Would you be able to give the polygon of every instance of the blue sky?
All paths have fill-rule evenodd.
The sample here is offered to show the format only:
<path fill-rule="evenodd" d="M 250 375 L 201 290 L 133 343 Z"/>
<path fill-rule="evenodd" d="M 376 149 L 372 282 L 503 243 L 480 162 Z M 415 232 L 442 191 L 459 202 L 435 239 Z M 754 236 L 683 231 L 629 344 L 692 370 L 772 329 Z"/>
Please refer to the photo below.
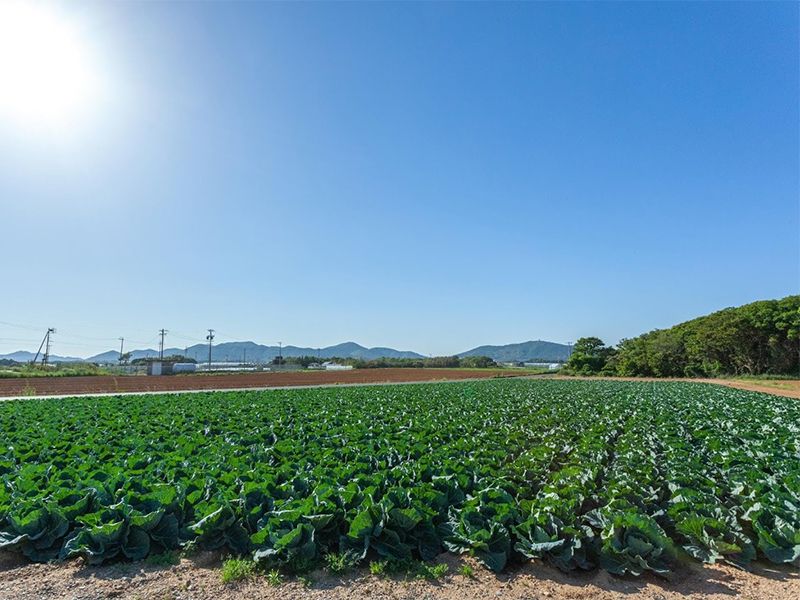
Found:
<path fill-rule="evenodd" d="M 212 326 L 225 339 L 318 346 L 349 340 L 434 354 L 455 353 L 480 344 L 542 339 L 565 342 L 590 334 L 612 342 L 728 306 L 798 293 L 800 256 L 798 192 L 798 7 L 797 3 L 463 4 L 72 3 L 56 5 L 62 17 L 77 23 L 105 84 L 88 117 L 65 128 L 39 129 L 0 119 L 0 250 L 3 267 L 0 320 L 0 352 L 36 348 L 41 327 L 56 326 L 55 354 L 86 355 L 115 347 L 119 336 L 154 346 L 158 328 L 169 328 L 168 346 L 186 346 Z"/>

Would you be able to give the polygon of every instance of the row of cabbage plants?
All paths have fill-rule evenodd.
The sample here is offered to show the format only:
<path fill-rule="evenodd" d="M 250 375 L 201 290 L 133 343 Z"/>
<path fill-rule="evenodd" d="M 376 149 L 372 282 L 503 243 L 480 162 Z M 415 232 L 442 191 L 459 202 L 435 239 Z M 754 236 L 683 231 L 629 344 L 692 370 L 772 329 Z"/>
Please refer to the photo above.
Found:
<path fill-rule="evenodd" d="M 330 553 L 347 553 L 355 563 L 373 558 L 431 560 L 444 550 L 472 554 L 495 572 L 525 560 L 545 560 L 564 570 L 602 568 L 617 574 L 668 573 L 681 557 L 745 566 L 757 557 L 780 563 L 798 563 L 800 546 L 800 404 L 791 399 L 700 384 L 661 382 L 509 380 L 415 385 L 4 402 L 0 407 L 0 549 L 17 551 L 37 562 L 82 556 L 93 565 L 112 560 L 136 560 L 171 549 L 221 549 L 293 571 L 309 569 Z"/>

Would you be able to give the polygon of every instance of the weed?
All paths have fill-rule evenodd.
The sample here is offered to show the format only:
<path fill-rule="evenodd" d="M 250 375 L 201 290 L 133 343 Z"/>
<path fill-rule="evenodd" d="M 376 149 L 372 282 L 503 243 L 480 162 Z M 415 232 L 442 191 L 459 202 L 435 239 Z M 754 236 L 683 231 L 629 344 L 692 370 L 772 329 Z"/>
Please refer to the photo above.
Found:
<path fill-rule="evenodd" d="M 277 587 L 283 583 L 283 577 L 280 572 L 276 569 L 272 569 L 266 574 L 267 581 L 269 585 Z"/>
<path fill-rule="evenodd" d="M 355 562 L 351 556 L 345 553 L 333 553 L 325 555 L 325 561 L 326 567 L 332 574 L 341 574 L 349 570 L 355 566 Z"/>
<path fill-rule="evenodd" d="M 377 576 L 382 576 L 386 574 L 387 562 L 388 561 L 382 560 L 378 561 L 374 561 L 370 562 L 369 569 L 371 574 Z"/>
<path fill-rule="evenodd" d="M 450 569 L 446 563 L 440 563 L 432 566 L 425 565 L 426 569 L 426 577 L 430 579 L 434 579 L 436 580 L 443 579 Z"/>
<path fill-rule="evenodd" d="M 469 578 L 474 578 L 474 571 L 473 567 L 467 564 L 463 564 L 458 570 L 458 573 L 463 576 Z"/>
<path fill-rule="evenodd" d="M 412 566 L 410 573 L 417 579 L 438 580 L 443 578 L 448 573 L 448 566 L 443 563 L 432 565 L 422 562 L 416 562 L 416 564 Z"/>
<path fill-rule="evenodd" d="M 254 576 L 256 571 L 256 563 L 251 560 L 235 558 L 231 558 L 224 561 L 222 567 L 222 582 L 225 584 L 250 578 Z"/>

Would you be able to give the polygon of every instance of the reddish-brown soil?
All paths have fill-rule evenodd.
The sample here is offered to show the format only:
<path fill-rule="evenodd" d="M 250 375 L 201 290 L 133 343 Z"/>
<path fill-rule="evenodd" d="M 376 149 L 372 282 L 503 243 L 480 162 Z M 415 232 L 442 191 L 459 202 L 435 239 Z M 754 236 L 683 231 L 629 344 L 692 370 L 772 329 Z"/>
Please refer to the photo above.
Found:
<path fill-rule="evenodd" d="M 84 394 L 209 390 L 347 384 L 441 381 L 515 376 L 527 373 L 493 369 L 434 369 L 388 368 L 333 371 L 303 371 L 169 376 L 151 377 L 142 375 L 131 376 L 48 377 L 0 379 L 0 397 Z"/>
<path fill-rule="evenodd" d="M 150 377 L 142 375 L 130 376 L 48 377 L 0 379 L 0 397 L 130 393 L 173 391 L 190 391 L 351 384 L 424 382 L 505 377 L 530 376 L 529 372 L 504 369 L 428 369 L 388 368 L 339 371 L 305 371 L 244 373 Z M 681 379 L 570 377 L 544 374 L 541 378 L 649 381 L 688 381 L 714 384 L 796 398 L 800 398 L 800 380 Z"/>

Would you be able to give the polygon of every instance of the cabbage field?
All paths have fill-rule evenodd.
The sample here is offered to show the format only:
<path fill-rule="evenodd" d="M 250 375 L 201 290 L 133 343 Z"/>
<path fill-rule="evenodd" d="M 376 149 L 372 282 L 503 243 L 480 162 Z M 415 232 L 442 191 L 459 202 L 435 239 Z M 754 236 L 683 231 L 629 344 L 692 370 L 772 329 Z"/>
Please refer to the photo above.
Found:
<path fill-rule="evenodd" d="M 687 556 L 705 562 L 725 561 L 742 566 L 758 558 L 780 563 L 797 562 L 800 555 L 800 401 L 704 384 L 663 382 L 488 380 L 480 382 L 14 401 L 0 402 L 0 549 L 19 552 L 35 562 L 82 556 L 92 565 L 114 560 L 136 560 L 171 549 L 220 549 L 291 571 L 307 570 L 331 553 L 346 553 L 352 561 L 432 559 L 444 550 L 471 554 L 495 572 L 530 558 L 549 562 L 562 570 L 602 568 L 617 574 L 666 573 Z"/>

